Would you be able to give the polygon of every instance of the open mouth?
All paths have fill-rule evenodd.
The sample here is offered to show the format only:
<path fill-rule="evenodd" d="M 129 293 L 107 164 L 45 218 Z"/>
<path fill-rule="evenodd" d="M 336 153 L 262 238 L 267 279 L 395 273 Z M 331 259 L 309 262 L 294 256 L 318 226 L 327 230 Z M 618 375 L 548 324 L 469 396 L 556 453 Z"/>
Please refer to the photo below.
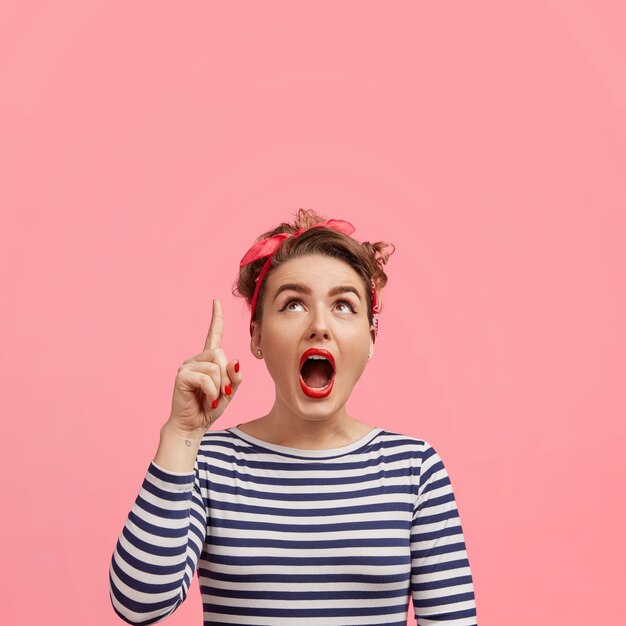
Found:
<path fill-rule="evenodd" d="M 331 354 L 324 350 L 310 349 L 305 352 L 301 359 L 300 376 L 300 382 L 303 392 L 310 397 L 318 398 L 327 396 L 331 392 L 334 381 L 335 370 L 333 365 L 334 360 Z"/>

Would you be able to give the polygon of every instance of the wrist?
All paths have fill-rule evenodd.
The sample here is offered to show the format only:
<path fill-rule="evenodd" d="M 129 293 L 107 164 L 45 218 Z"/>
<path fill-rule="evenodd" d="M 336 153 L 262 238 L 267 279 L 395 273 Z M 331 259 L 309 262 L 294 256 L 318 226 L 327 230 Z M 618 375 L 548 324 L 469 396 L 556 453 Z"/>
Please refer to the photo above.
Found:
<path fill-rule="evenodd" d="M 192 432 L 183 430 L 171 423 L 166 423 L 161 428 L 159 444 L 154 460 L 155 464 L 167 471 L 188 473 L 194 470 L 196 458 L 200 448 L 202 435 L 200 431 Z"/>
<path fill-rule="evenodd" d="M 161 436 L 165 435 L 165 436 L 192 442 L 193 443 L 200 443 L 206 431 L 203 429 L 199 429 L 191 431 L 182 429 L 168 420 L 161 428 L 160 432 Z"/>

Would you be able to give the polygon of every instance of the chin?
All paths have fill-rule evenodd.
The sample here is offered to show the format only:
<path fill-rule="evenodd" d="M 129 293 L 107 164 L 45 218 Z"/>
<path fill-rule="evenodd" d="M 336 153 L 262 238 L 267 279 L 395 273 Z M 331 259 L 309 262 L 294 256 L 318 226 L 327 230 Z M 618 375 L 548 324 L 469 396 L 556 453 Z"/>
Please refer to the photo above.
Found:
<path fill-rule="evenodd" d="M 295 391 L 298 404 L 306 414 L 310 415 L 329 416 L 344 409 L 345 405 L 349 399 L 353 388 L 347 391 L 335 382 L 329 393 L 321 397 L 312 397 L 306 394 L 300 385 Z"/>

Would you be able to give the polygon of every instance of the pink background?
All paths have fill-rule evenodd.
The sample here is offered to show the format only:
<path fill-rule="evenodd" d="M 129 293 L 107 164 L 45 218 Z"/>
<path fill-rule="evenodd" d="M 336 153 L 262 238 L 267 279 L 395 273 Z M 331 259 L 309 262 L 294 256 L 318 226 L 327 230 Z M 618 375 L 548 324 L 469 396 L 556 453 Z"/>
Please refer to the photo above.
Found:
<path fill-rule="evenodd" d="M 87 2 L 4 2 L 0 10 L 1 332 L 3 522 L 1 540 L 3 624 L 120 625 L 108 599 L 108 568 L 112 549 L 158 444 L 159 429 L 167 418 L 177 366 L 202 350 L 214 296 L 223 301 L 226 317 L 225 354 L 240 359 L 245 382 L 216 429 L 257 418 L 271 407 L 274 386 L 265 369 L 248 351 L 248 312 L 229 292 L 241 257 L 257 235 L 303 207 L 355 223 L 355 238 L 392 241 L 398 249 L 390 261 L 376 352 L 348 404 L 351 414 L 381 427 L 427 439 L 440 452 L 453 480 L 473 572 L 480 626 L 616 624 L 625 621 L 624 590 L 626 299 L 625 209 L 626 117 L 624 10 L 620 2 L 411 2 L 241 3 Z M 189 598 L 166 623 L 200 625 L 202 611 L 196 578 Z"/>

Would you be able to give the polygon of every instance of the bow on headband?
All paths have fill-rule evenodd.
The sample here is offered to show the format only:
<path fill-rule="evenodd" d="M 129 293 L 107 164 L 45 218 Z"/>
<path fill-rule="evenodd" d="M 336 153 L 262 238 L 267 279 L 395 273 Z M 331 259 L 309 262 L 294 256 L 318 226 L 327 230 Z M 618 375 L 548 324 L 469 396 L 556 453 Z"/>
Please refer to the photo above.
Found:
<path fill-rule="evenodd" d="M 350 236 L 355 230 L 353 225 L 346 221 L 340 220 L 331 219 L 318 223 L 308 228 L 300 228 L 292 234 L 288 233 L 280 233 L 268 238 L 263 239 L 257 242 L 249 249 L 240 262 L 240 268 L 261 258 L 268 257 L 259 275 L 256 279 L 256 285 L 251 304 L 251 311 L 250 334 L 253 332 L 252 321 L 254 318 L 261 282 L 268 271 L 271 264 L 271 258 L 281 246 L 285 239 L 297 237 L 310 228 L 322 226 L 336 230 Z M 372 300 L 372 314 L 375 333 L 376 335 L 378 331 L 378 324 L 379 308 L 377 300 L 375 287 L 372 280 L 371 290 Z"/>

